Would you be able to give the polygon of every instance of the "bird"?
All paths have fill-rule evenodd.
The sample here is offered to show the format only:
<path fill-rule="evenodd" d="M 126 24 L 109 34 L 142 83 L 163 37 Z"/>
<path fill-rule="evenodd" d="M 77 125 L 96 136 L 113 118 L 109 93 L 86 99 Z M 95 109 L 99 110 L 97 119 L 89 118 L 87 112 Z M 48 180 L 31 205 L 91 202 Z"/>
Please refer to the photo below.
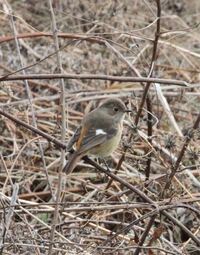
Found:
<path fill-rule="evenodd" d="M 73 151 L 69 156 L 68 161 L 64 167 L 62 171 L 69 175 L 74 169 L 83 156 L 93 156 L 101 158 L 108 157 L 115 151 L 118 146 L 121 139 L 123 127 L 123 123 L 124 117 L 126 112 L 132 112 L 126 106 L 121 99 L 117 98 L 110 98 L 105 100 L 95 109 L 84 116 L 79 127 L 76 130 L 74 134 L 68 143 L 67 148 L 68 151 Z M 72 149 L 75 144 L 75 150 Z"/>

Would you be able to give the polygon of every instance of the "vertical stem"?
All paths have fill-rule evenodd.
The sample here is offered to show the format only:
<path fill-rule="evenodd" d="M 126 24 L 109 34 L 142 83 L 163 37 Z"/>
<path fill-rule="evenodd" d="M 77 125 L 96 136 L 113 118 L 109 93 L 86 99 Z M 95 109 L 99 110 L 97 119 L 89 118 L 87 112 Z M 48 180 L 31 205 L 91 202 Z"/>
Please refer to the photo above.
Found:
<path fill-rule="evenodd" d="M 148 137 L 148 141 L 151 145 L 152 141 L 152 113 L 151 115 L 152 111 L 152 106 L 151 101 L 148 95 L 146 99 L 147 111 L 148 111 L 147 114 L 147 129 Z M 149 153 L 147 161 L 147 164 L 145 170 L 146 180 L 148 180 L 150 175 L 151 159 L 151 157 L 152 153 Z"/>
<path fill-rule="evenodd" d="M 154 216 L 152 216 L 147 226 L 146 227 L 145 231 L 144 231 L 140 240 L 138 244 L 138 246 L 133 254 L 133 255 L 137 255 L 139 254 L 141 249 L 140 247 L 143 245 L 146 238 L 155 220 L 156 216 L 155 214 Z"/>
<path fill-rule="evenodd" d="M 148 78 L 152 77 L 154 66 L 156 58 L 158 42 L 160 35 L 160 27 L 161 9 L 160 0 L 156 0 L 157 8 L 157 27 L 156 29 L 154 42 L 153 46 L 153 50 L 151 63 L 149 71 Z M 138 112 L 137 113 L 135 120 L 135 124 L 136 126 L 138 125 L 140 116 L 142 112 L 143 107 L 147 96 L 149 88 L 150 88 L 151 82 L 147 82 L 147 83 L 145 87 L 141 101 Z"/>
<path fill-rule="evenodd" d="M 64 163 L 65 155 L 65 151 L 63 148 L 61 151 L 61 158 L 59 170 L 58 179 L 58 184 L 56 196 L 56 201 L 54 214 L 53 216 L 52 225 L 50 237 L 50 242 L 49 246 L 48 255 L 51 255 L 53 250 L 54 237 L 55 233 L 56 226 L 59 214 L 59 206 L 61 193 L 62 183 L 62 171 Z M 60 55 L 59 47 L 59 43 L 57 33 L 57 29 L 55 17 L 54 12 L 52 5 L 52 0 L 48 0 L 51 15 L 52 25 L 53 34 L 57 60 L 57 64 L 59 72 L 62 73 L 62 65 Z M 66 126 L 65 119 L 66 121 L 65 104 L 65 90 L 64 81 L 62 78 L 60 81 L 60 86 L 61 94 L 60 98 L 61 116 L 61 121 L 62 125 L 61 132 L 61 140 L 64 144 L 66 131 Z"/>

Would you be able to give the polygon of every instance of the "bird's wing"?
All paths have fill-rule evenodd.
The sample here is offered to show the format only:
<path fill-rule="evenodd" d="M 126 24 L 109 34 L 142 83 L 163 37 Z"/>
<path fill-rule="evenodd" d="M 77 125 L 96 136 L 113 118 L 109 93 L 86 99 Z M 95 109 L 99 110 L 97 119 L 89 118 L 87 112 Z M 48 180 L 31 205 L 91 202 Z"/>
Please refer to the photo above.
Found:
<path fill-rule="evenodd" d="M 77 145 L 77 152 L 81 154 L 83 154 L 95 147 L 101 144 L 115 136 L 117 132 L 117 128 L 111 128 L 107 130 L 106 131 L 100 128 L 99 129 L 92 127 L 84 134 L 84 132 L 80 132 L 83 134 L 83 138 L 79 138 L 82 140 L 81 141 L 80 144 L 78 140 Z M 79 136 L 81 137 L 81 135 Z"/>

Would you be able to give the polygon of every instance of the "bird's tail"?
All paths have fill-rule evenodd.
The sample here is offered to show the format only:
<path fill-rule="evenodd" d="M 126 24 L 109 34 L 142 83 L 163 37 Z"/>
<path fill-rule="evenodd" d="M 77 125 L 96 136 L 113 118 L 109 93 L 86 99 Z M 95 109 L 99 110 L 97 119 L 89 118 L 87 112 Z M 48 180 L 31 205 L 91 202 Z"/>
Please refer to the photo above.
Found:
<path fill-rule="evenodd" d="M 64 165 L 63 172 L 66 172 L 64 173 L 69 174 L 73 171 L 76 166 L 77 162 L 81 160 L 80 159 L 82 158 L 82 155 L 79 154 L 75 152 L 69 156 L 69 159 L 65 166 Z"/>

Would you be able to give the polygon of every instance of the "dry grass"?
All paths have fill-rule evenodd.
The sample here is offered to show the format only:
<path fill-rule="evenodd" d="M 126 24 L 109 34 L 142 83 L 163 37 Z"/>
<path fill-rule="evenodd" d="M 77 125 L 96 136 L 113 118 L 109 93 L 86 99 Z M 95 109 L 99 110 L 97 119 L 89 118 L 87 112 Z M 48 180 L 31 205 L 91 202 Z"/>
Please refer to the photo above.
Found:
<path fill-rule="evenodd" d="M 37 79 L 23 80 L 1 81 L 0 96 L 0 110 L 12 115 L 17 121 L 13 121 L 2 115 L 0 121 L 0 254 L 134 254 L 162 254 L 200 254 L 200 191 L 200 128 L 199 124 L 200 104 L 200 46 L 200 14 L 200 0 L 181 1 L 161 0 L 162 19 L 159 26 L 156 1 L 72 1 L 53 0 L 53 13 L 50 12 L 50 1 L 43 2 L 36 0 L 23 1 L 9 0 L 8 3 L 2 0 L 0 17 L 1 31 L 0 39 L 1 47 L 1 56 L 0 71 L 2 77 L 11 73 L 25 76 L 29 74 L 81 74 L 164 78 L 170 80 L 181 80 L 188 83 L 188 87 L 146 82 L 122 82 L 103 79 Z M 81 162 L 70 176 L 65 176 L 61 171 L 64 161 L 62 148 L 17 123 L 18 119 L 62 142 L 64 134 L 66 143 L 82 119 L 83 114 L 94 108 L 100 100 L 112 96 L 119 97 L 128 102 L 134 113 L 126 117 L 123 139 L 118 149 L 108 161 L 112 180 L 101 171 L 104 164 L 100 162 L 97 166 L 98 170 L 89 161 Z M 144 93 L 144 88 L 149 86 L 147 98 Z M 161 32 L 155 37 L 158 27 Z M 56 45 L 56 39 L 59 43 L 60 51 Z M 63 119 L 66 119 L 67 132 Z"/>

